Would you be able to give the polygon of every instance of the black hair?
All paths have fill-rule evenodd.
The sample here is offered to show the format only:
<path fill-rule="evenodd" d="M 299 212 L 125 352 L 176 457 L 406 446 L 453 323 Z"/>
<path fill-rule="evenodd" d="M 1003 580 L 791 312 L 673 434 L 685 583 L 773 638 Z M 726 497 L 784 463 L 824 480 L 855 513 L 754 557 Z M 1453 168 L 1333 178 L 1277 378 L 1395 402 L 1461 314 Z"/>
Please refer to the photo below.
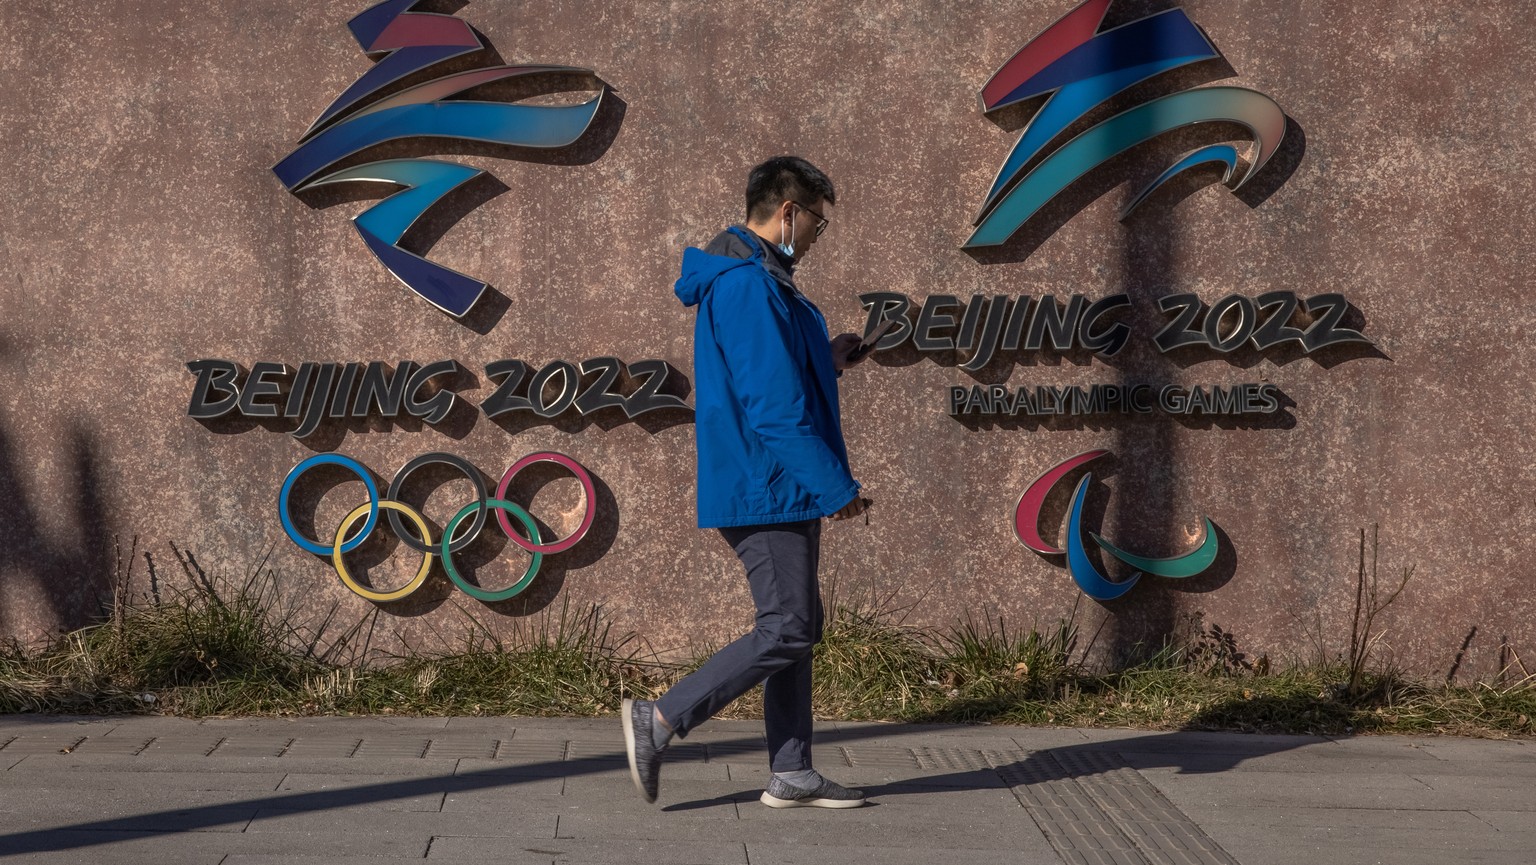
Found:
<path fill-rule="evenodd" d="M 749 175 L 746 191 L 747 221 L 757 221 L 770 218 L 773 212 L 786 200 L 793 201 L 803 206 L 813 206 L 821 200 L 836 204 L 836 194 L 832 182 L 825 174 L 803 158 L 792 156 L 778 156 L 770 159 L 753 168 Z"/>

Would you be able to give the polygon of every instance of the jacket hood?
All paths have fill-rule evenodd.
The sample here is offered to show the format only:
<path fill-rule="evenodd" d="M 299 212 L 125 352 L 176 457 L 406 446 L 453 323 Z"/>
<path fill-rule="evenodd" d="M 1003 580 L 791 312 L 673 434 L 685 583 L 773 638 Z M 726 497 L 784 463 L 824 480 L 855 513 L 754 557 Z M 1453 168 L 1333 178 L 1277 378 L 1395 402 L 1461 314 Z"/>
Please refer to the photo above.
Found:
<path fill-rule="evenodd" d="M 777 280 L 794 289 L 791 273 L 777 255 L 767 255 L 763 246 L 744 228 L 734 226 L 718 234 L 703 250 L 691 247 L 684 250 L 680 277 L 674 285 L 674 292 L 685 306 L 695 306 L 701 302 L 716 279 L 722 274 L 737 267 L 760 263 Z"/>
<path fill-rule="evenodd" d="M 684 250 L 680 277 L 674 285 L 674 293 L 684 305 L 690 307 L 700 304 L 719 275 L 736 268 L 750 265 L 751 261 L 725 256 L 715 255 L 691 247 Z"/>

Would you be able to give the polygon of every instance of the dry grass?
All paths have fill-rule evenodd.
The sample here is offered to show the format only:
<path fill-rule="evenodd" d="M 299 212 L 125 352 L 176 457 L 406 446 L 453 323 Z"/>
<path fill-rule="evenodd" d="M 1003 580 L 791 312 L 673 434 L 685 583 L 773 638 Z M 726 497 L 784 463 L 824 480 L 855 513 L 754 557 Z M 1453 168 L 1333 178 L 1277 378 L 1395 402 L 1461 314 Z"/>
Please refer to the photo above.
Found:
<path fill-rule="evenodd" d="M 552 608 L 503 639 L 476 623 L 463 644 L 452 651 L 381 658 L 369 651 L 370 618 L 339 629 L 330 615 L 315 629 L 305 629 L 278 590 L 282 580 L 264 565 L 233 582 L 208 576 L 185 551 L 175 550 L 187 580 L 181 588 L 131 600 L 120 590 L 98 624 L 62 636 L 42 649 L 0 648 L 0 712 L 93 713 L 159 712 L 189 716 L 295 714 L 520 715 L 594 716 L 613 713 L 623 696 L 655 696 L 703 661 L 707 648 L 686 664 L 662 663 L 638 649 L 634 636 L 614 634 L 598 608 Z M 815 712 L 823 718 L 1311 733 L 1447 733 L 1484 736 L 1532 735 L 1536 708 L 1536 678 L 1522 668 L 1512 684 L 1451 687 L 1416 682 L 1390 669 L 1365 670 L 1357 658 L 1271 670 L 1267 659 L 1249 662 L 1230 633 L 1204 625 L 1120 670 L 1091 669 L 1080 660 L 1076 625 L 1069 621 L 1044 630 L 1008 627 L 1002 620 L 969 621 L 941 631 L 906 626 L 900 613 L 872 602 L 832 602 L 824 639 L 815 647 Z M 752 717 L 760 710 L 760 696 L 754 691 L 726 709 L 725 717 Z"/>

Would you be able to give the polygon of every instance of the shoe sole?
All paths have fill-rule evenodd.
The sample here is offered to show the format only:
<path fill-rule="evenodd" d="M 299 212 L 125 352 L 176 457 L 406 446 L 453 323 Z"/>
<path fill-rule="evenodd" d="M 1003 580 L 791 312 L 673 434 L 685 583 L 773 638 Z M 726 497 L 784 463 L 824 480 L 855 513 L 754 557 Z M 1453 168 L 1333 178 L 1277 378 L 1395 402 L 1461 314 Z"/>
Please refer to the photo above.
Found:
<path fill-rule="evenodd" d="M 633 700 L 626 698 L 621 703 L 622 726 L 626 747 L 629 768 L 632 781 L 647 803 L 654 803 L 655 798 L 647 795 L 640 778 L 636 758 L 636 743 L 633 722 L 632 708 Z"/>
<path fill-rule="evenodd" d="M 851 799 L 847 800 L 818 798 L 812 799 L 784 799 L 770 795 L 765 791 L 760 798 L 761 802 L 770 807 L 780 809 L 798 807 L 816 807 L 834 809 L 843 809 L 859 807 L 866 803 L 864 799 Z"/>

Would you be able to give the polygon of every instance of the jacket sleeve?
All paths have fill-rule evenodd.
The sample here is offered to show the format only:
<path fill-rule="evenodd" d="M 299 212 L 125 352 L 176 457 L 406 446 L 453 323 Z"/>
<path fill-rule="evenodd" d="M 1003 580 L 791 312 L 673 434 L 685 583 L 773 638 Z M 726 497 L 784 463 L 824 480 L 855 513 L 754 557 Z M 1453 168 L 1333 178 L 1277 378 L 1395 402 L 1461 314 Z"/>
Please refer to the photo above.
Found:
<path fill-rule="evenodd" d="M 741 401 L 746 421 L 776 460 L 800 486 L 812 494 L 818 507 L 830 516 L 854 498 L 860 485 L 853 479 L 846 464 L 817 433 L 812 420 L 802 360 L 794 355 L 795 325 L 779 285 L 752 272 L 756 269 L 740 268 L 720 276 L 709 297 L 712 324 L 734 391 Z"/>

